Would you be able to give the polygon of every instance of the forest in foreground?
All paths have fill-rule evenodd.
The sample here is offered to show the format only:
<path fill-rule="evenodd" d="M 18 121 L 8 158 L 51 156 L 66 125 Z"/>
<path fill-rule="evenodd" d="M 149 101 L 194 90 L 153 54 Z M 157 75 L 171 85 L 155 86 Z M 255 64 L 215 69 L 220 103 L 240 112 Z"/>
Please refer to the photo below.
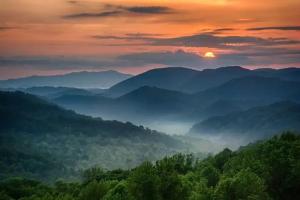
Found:
<path fill-rule="evenodd" d="M 155 162 L 145 162 L 135 168 L 128 170 L 118 170 L 106 171 L 100 168 L 91 168 L 83 172 L 81 180 L 76 182 L 69 182 L 57 181 L 52 184 L 47 184 L 42 182 L 16 177 L 1 181 L 0 186 L 0 200 L 12 200 L 16 199 L 25 200 L 144 200 L 239 200 L 300 199 L 300 136 L 292 133 L 284 133 L 279 136 L 275 136 L 271 139 L 250 144 L 235 151 L 225 149 L 221 152 L 213 156 L 210 156 L 203 160 L 198 160 L 193 155 L 178 154 L 164 158 Z"/>

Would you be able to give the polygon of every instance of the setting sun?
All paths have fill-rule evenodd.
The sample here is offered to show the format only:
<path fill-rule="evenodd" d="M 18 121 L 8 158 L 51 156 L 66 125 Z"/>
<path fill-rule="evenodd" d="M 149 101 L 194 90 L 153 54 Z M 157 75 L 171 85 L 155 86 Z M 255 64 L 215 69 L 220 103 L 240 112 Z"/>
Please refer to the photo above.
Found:
<path fill-rule="evenodd" d="M 206 52 L 204 56 L 204 57 L 209 58 L 215 58 L 215 54 L 212 52 Z"/>

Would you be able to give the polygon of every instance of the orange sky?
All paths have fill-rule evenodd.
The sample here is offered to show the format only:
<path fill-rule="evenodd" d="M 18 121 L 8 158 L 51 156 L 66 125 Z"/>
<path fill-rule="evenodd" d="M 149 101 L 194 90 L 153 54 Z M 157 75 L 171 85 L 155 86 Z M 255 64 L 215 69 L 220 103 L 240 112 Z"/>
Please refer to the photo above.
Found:
<path fill-rule="evenodd" d="M 213 0 L 108 0 L 80 0 L 76 1 L 62 0 L 41 1 L 37 0 L 0 0 L 0 79 L 23 75 L 61 73 L 82 70 L 97 70 L 114 69 L 127 72 L 138 73 L 157 66 L 166 66 L 181 65 L 193 68 L 204 68 L 232 64 L 250 67 L 274 67 L 300 66 L 300 46 L 300 23 L 299 0 Z M 206 52 L 213 52 L 216 56 L 213 61 L 203 57 Z M 172 56 L 180 59 L 177 65 Z M 269 53 L 275 51 L 276 59 Z M 195 62 L 189 62 L 189 55 Z M 190 38 L 182 38 L 186 36 L 193 36 Z M 72 59 L 77 58 L 76 64 Z M 63 58 L 64 64 L 59 63 Z"/>

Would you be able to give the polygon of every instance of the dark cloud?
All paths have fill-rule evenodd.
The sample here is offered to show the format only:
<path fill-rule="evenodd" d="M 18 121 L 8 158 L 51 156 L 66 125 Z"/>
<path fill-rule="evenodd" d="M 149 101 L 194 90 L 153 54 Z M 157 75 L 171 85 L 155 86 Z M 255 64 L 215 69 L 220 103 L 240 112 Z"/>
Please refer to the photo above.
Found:
<path fill-rule="evenodd" d="M 101 12 L 87 12 L 71 14 L 63 16 L 63 18 L 67 19 L 84 18 L 98 18 L 116 16 L 122 15 L 137 14 L 145 15 L 160 14 L 165 14 L 174 13 L 173 9 L 169 8 L 170 7 L 156 6 L 134 6 L 130 7 L 114 5 L 106 4 Z"/>
<path fill-rule="evenodd" d="M 144 7 L 142 6 L 138 6 L 136 7 L 127 7 L 123 8 L 130 12 L 136 13 L 147 14 L 167 14 L 172 12 L 172 9 L 168 8 L 169 7 L 155 6 Z"/>
<path fill-rule="evenodd" d="M 13 29 L 17 29 L 17 27 L 12 27 L 4 26 L 0 26 L 0 31 L 4 31 Z"/>
<path fill-rule="evenodd" d="M 123 55 L 116 58 L 97 58 L 93 57 L 89 58 L 61 57 L 0 57 L 0 68 L 3 67 L 8 68 L 6 67 L 25 69 L 42 69 L 46 70 L 63 69 L 106 69 L 128 67 L 139 67 L 151 64 L 158 64 L 168 66 L 196 66 L 200 63 L 201 57 L 195 54 L 182 51 L 178 50 L 180 51 L 172 52 L 168 51 L 164 52 L 153 52 L 135 53 Z"/>
<path fill-rule="evenodd" d="M 91 18 L 95 17 L 99 18 L 103 17 L 116 16 L 122 14 L 122 12 L 117 10 L 113 11 L 111 11 L 95 13 L 81 13 L 66 15 L 62 17 L 66 19 L 85 18 Z"/>
<path fill-rule="evenodd" d="M 221 34 L 222 33 L 236 30 L 237 29 L 229 28 L 218 28 L 220 29 L 209 30 L 211 31 L 208 30 L 203 32 L 206 34 L 213 34 L 211 35 L 217 34 Z"/>
<path fill-rule="evenodd" d="M 258 37 L 250 36 L 218 36 L 211 34 L 200 34 L 196 35 L 186 36 L 173 38 L 163 39 L 158 39 L 154 40 L 153 45 L 177 46 L 198 47 L 220 48 L 227 49 L 231 49 L 240 48 L 244 46 L 269 46 L 280 45 L 299 44 L 300 42 L 295 40 L 290 40 L 287 38 L 270 38 L 266 39 Z"/>
<path fill-rule="evenodd" d="M 73 4 L 77 4 L 79 2 L 75 0 L 70 0 L 66 2 L 69 2 L 67 3 Z"/>
<path fill-rule="evenodd" d="M 283 49 L 279 49 L 275 51 L 275 58 L 272 54 L 268 49 L 261 49 L 260 52 L 253 53 L 251 52 L 240 53 L 224 54 L 217 54 L 215 58 L 211 59 L 209 58 L 205 58 L 196 54 L 182 51 L 172 52 L 155 52 L 139 53 L 124 55 L 119 57 L 119 58 L 133 63 L 137 66 L 141 66 L 149 64 L 160 64 L 166 66 L 177 66 L 190 67 L 199 69 L 208 68 L 212 68 L 224 66 L 237 65 L 247 65 L 260 66 L 274 64 L 281 64 L 300 63 L 300 51 L 291 51 Z"/>
<path fill-rule="evenodd" d="M 171 38 L 163 38 L 147 36 L 141 37 L 143 36 L 134 36 L 136 37 L 128 36 L 93 36 L 94 38 L 99 39 L 111 39 L 134 40 L 141 40 L 146 41 L 148 45 L 159 46 L 172 46 L 193 47 L 206 47 L 210 48 L 231 49 L 239 49 L 248 48 L 252 46 L 265 46 L 288 45 L 300 44 L 300 41 L 295 40 L 291 40 L 287 38 L 266 38 L 268 39 L 258 37 L 250 36 L 219 36 L 214 34 L 208 33 L 203 33 L 205 34 L 200 34 L 188 36 L 179 37 Z"/>
<path fill-rule="evenodd" d="M 156 34 L 138 33 L 128 33 L 123 36 L 107 35 L 96 35 L 92 36 L 92 38 L 99 39 L 108 39 L 121 40 L 125 40 L 129 41 L 134 40 L 151 41 L 154 41 L 156 37 L 161 36 L 163 35 L 161 34 Z"/>
<path fill-rule="evenodd" d="M 165 34 L 161 34 L 149 33 L 127 33 L 126 36 L 133 37 L 151 37 L 162 36 Z"/>
<path fill-rule="evenodd" d="M 170 51 L 133 53 L 110 58 L 82 57 L 83 58 L 77 57 L 0 57 L 0 68 L 13 68 L 23 70 L 28 69 L 51 70 L 71 70 L 102 69 L 116 69 L 126 67 L 140 67 L 152 65 L 167 66 L 176 66 L 196 68 L 200 69 L 207 68 L 212 68 L 231 65 L 244 65 L 261 66 L 275 64 L 289 64 L 300 63 L 300 50 L 292 50 L 283 48 L 261 47 L 252 47 L 245 51 L 236 51 L 235 53 L 225 54 L 216 54 L 216 58 L 205 58 L 197 54 L 180 50 L 174 52 Z"/>
<path fill-rule="evenodd" d="M 200 63 L 201 65 L 201 58 L 199 55 L 192 53 L 187 52 L 180 50 L 179 50 L 175 52 L 168 51 L 164 52 L 152 52 L 136 53 L 119 56 L 118 59 L 123 60 L 125 60 L 136 64 L 137 65 L 156 64 L 160 64 L 170 66 L 199 66 Z"/>
<path fill-rule="evenodd" d="M 246 30 L 252 31 L 256 31 L 269 30 L 275 30 L 290 31 L 300 31 L 300 26 L 275 26 L 271 27 L 260 27 L 250 28 Z"/>

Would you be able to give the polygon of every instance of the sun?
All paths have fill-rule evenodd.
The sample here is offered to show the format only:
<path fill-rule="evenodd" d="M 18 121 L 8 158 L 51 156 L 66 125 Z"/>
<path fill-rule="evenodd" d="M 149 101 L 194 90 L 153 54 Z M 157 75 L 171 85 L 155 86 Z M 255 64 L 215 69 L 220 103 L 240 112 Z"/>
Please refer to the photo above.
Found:
<path fill-rule="evenodd" d="M 209 58 L 215 58 L 215 54 L 212 52 L 206 52 L 204 55 L 204 57 Z"/>

